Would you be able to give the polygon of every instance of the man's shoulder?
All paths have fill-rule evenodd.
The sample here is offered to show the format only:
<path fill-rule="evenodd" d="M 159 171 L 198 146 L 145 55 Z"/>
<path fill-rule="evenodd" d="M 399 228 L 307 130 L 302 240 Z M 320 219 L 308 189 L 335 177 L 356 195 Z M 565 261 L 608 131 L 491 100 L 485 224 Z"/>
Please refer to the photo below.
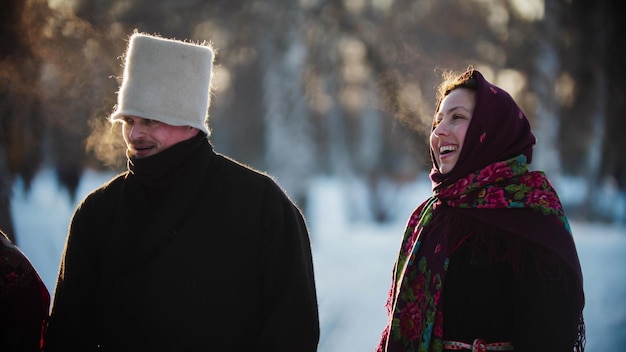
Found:
<path fill-rule="evenodd" d="M 251 180 L 257 180 L 260 182 L 274 182 L 273 178 L 266 173 L 256 169 L 249 165 L 247 165 L 232 158 L 221 154 L 216 154 L 216 159 L 219 166 L 223 173 L 229 177 L 236 177 L 245 178 Z"/>
<path fill-rule="evenodd" d="M 92 191 L 86 196 L 83 202 L 88 201 L 106 198 L 113 196 L 121 189 L 122 184 L 128 175 L 128 172 L 124 172 L 115 176 L 108 181 Z"/>
<path fill-rule="evenodd" d="M 217 167 L 220 171 L 219 172 L 222 184 L 231 187 L 237 188 L 243 191 L 247 190 L 254 193 L 255 191 L 267 192 L 287 198 L 285 191 L 279 185 L 275 178 L 265 172 L 258 170 L 251 166 L 247 165 L 227 156 L 217 154 Z"/>

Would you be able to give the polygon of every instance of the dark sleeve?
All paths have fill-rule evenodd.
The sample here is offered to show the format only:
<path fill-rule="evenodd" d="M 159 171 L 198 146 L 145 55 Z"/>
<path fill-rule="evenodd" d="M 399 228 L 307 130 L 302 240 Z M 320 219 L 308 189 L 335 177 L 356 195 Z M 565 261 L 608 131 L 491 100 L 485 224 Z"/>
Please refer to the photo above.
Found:
<path fill-rule="evenodd" d="M 575 275 L 556 255 L 546 250 L 539 249 L 526 253 L 521 261 L 522 275 L 514 281 L 513 287 L 514 317 L 514 344 L 516 352 L 534 351 L 571 352 L 576 342 L 578 334 L 579 312 L 577 292 L 580 292 Z"/>
<path fill-rule="evenodd" d="M 271 185 L 266 194 L 266 205 L 263 211 L 263 230 L 264 238 L 261 250 L 263 254 L 262 273 L 263 311 L 264 322 L 256 350 L 277 352 L 284 351 L 316 351 L 319 338 L 319 323 L 317 302 L 311 251 L 308 233 L 304 220 L 299 210 L 287 198 L 277 186 Z"/>
<path fill-rule="evenodd" d="M 48 314 L 50 299 L 48 291 L 30 262 L 16 246 L 5 246 L 0 242 L 0 351 L 7 352 L 36 352 L 41 350 L 43 331 Z"/>
<path fill-rule="evenodd" d="M 96 295 L 98 291 L 97 284 L 100 276 L 95 249 L 92 243 L 94 228 L 89 226 L 91 221 L 90 217 L 89 204 L 84 202 L 76 210 L 71 221 L 58 276 L 48 326 L 45 337 L 44 350 L 48 352 L 77 350 L 86 351 L 96 350 Z"/>

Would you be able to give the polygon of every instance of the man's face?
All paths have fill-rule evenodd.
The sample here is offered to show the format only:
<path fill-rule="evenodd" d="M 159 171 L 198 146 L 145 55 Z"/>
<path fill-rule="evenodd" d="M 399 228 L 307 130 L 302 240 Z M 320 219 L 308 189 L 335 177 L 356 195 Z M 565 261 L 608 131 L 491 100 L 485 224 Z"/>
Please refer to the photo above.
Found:
<path fill-rule="evenodd" d="M 194 136 L 198 133 L 198 129 L 187 126 L 173 126 L 157 121 L 134 116 L 123 116 L 122 133 L 128 149 L 129 155 L 138 158 L 142 158 L 156 154 L 180 142 L 188 139 Z"/>

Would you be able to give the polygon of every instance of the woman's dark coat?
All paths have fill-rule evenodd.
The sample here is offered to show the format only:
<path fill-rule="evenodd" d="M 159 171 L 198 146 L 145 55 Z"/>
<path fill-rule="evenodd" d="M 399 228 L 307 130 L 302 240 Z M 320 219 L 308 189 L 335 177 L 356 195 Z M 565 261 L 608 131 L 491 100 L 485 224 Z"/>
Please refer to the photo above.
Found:
<path fill-rule="evenodd" d="M 316 351 L 319 335 L 318 313 L 308 232 L 301 213 L 270 178 L 213 152 L 209 143 L 204 143 L 184 165 L 173 186 L 163 191 L 147 193 L 133 173 L 127 171 L 88 196 L 75 212 L 70 229 L 54 299 L 53 308 L 46 338 L 46 351 L 89 351 L 99 349 L 109 351 Z"/>
<path fill-rule="evenodd" d="M 45 285 L 27 257 L 19 248 L 12 243 L 4 233 L 0 231 L 0 352 L 36 352 L 41 351 L 44 329 L 48 315 L 50 300 L 50 295 Z"/>

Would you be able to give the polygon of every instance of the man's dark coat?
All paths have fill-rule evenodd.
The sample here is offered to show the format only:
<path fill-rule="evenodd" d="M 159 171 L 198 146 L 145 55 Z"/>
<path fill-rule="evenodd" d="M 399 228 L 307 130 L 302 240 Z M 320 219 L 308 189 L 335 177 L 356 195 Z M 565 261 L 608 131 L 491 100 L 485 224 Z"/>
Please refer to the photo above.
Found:
<path fill-rule="evenodd" d="M 46 338 L 46 351 L 316 351 L 319 335 L 319 323 L 309 238 L 302 215 L 272 179 L 213 152 L 209 143 L 204 143 L 183 166 L 174 185 L 162 191 L 146 193 L 134 173 L 126 172 L 92 193 L 78 207 L 72 220 L 54 298 L 53 308 Z"/>

